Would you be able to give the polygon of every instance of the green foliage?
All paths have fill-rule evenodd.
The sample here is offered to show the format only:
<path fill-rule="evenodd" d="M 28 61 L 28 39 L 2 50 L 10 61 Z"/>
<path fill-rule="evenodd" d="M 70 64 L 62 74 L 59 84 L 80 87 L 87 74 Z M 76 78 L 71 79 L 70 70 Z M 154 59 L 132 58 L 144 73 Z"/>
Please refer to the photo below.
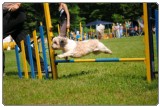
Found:
<path fill-rule="evenodd" d="M 26 14 L 26 18 L 27 18 L 25 22 L 25 28 L 31 35 L 31 33 L 34 29 L 38 29 L 39 25 L 40 22 L 44 20 L 45 20 L 45 18 L 43 14 L 44 14 L 43 11 L 43 7 L 42 3 L 24 3 L 23 2 L 22 7 L 24 10 Z"/>
<path fill-rule="evenodd" d="M 118 14 L 114 14 L 113 13 L 112 18 L 114 22 L 123 23 L 124 21 L 124 19 L 122 15 Z"/>
<path fill-rule="evenodd" d="M 138 16 L 142 16 L 143 14 L 143 6 L 142 8 L 143 4 L 141 3 L 132 3 L 128 4 L 120 4 L 120 10 L 122 10 L 122 15 L 123 15 L 125 19 L 134 20 L 136 20 Z"/>
<path fill-rule="evenodd" d="M 71 25 L 71 29 L 73 32 L 75 28 L 79 29 L 79 24 L 82 19 L 81 18 L 79 15 L 80 9 L 78 5 L 76 4 L 68 4 L 68 6 L 70 14 L 70 21 Z"/>
<path fill-rule="evenodd" d="M 98 19 L 111 22 L 123 22 L 126 20 L 131 20 L 131 21 L 135 20 L 143 15 L 143 4 L 141 3 L 67 3 L 70 14 L 70 19 L 71 17 L 70 23 L 71 21 L 71 26 L 70 30 L 79 29 L 79 23 L 81 22 L 83 26 L 92 21 L 94 21 Z M 34 29 L 36 28 L 37 30 L 40 21 L 42 21 L 44 24 L 45 27 L 45 18 L 44 14 L 43 5 L 42 3 L 23 3 L 23 6 L 26 12 L 27 16 L 27 18 L 25 28 L 30 32 Z M 58 8 L 59 4 L 57 3 L 50 3 L 50 11 L 53 28 L 53 32 L 57 32 L 57 25 L 59 22 L 59 13 Z M 151 6 L 153 10 L 156 9 L 158 9 L 158 5 L 155 3 L 151 3 Z M 154 13 L 153 11 L 153 15 L 154 17 Z"/>
<path fill-rule="evenodd" d="M 86 27 L 83 27 L 83 30 L 85 33 L 90 31 L 90 29 Z"/>

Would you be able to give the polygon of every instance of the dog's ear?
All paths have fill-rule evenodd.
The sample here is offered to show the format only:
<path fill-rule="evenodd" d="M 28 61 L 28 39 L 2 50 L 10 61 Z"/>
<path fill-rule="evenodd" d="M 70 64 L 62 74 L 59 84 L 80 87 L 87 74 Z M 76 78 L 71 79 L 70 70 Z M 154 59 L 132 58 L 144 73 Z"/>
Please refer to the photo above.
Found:
<path fill-rule="evenodd" d="M 62 38 L 60 41 L 60 47 L 64 47 L 67 43 L 67 39 L 66 38 Z"/>

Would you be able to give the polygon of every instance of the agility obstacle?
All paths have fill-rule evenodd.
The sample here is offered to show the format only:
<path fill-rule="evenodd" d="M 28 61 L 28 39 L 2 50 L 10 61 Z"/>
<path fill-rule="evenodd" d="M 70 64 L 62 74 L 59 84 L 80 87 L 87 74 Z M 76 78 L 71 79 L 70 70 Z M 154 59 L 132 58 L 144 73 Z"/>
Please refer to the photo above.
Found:
<path fill-rule="evenodd" d="M 144 18 L 144 28 L 145 36 L 144 34 L 145 50 L 145 58 L 106 58 L 88 59 L 79 59 L 61 60 L 56 60 L 55 56 L 56 56 L 55 52 L 56 51 L 51 48 L 52 41 L 51 43 L 51 38 L 53 35 L 51 21 L 50 13 L 49 8 L 49 4 L 44 2 L 43 7 L 44 5 L 45 21 L 46 19 L 47 34 L 49 54 L 50 64 L 51 68 L 52 78 L 56 80 L 58 78 L 57 67 L 58 63 L 72 63 L 97 62 L 144 62 L 146 66 L 146 72 L 147 80 L 150 84 L 152 78 L 155 77 L 150 75 L 154 75 L 153 71 L 151 70 L 153 66 L 153 61 L 155 60 L 151 60 L 151 56 L 150 56 L 152 51 L 150 51 L 152 47 L 151 44 L 151 42 L 149 36 L 153 36 L 151 35 L 149 35 L 149 29 L 150 31 L 148 23 L 149 22 L 148 17 L 148 12 L 147 3 L 143 3 L 143 8 Z M 44 69 L 46 74 L 46 78 L 50 77 L 49 76 L 48 67 L 47 69 L 48 64 L 47 61 L 45 45 L 44 40 L 44 35 L 42 23 L 39 28 L 40 32 L 40 36 L 42 44 L 42 50 L 44 62 Z M 28 34 L 27 39 L 28 49 L 30 61 L 30 65 L 31 77 L 34 78 L 35 78 L 35 73 L 33 63 L 31 46 L 30 37 Z M 37 46 L 36 31 L 33 31 L 34 40 L 37 62 L 38 78 L 41 79 L 42 79 L 42 71 L 40 66 L 40 62 L 38 58 L 39 55 Z M 24 44 L 23 42 L 21 43 L 23 62 L 23 69 L 25 73 L 25 78 L 28 78 L 28 73 L 26 61 L 25 56 L 26 58 L 25 53 Z M 19 77 L 22 78 L 22 71 L 20 65 L 20 60 L 18 51 L 18 47 L 16 45 L 15 51 L 16 49 L 16 54 L 18 73 Z"/>
<path fill-rule="evenodd" d="M 156 32 L 155 30 L 156 36 L 156 42 L 157 52 L 157 56 L 158 58 L 158 53 L 159 45 L 158 47 L 159 34 L 158 32 L 159 28 L 158 24 L 159 20 L 158 15 L 158 10 L 155 10 L 155 22 Z"/>
<path fill-rule="evenodd" d="M 55 63 L 72 63 L 87 62 L 144 62 L 145 60 L 145 58 L 99 58 L 95 59 L 77 59 L 63 60 L 55 60 Z"/>
<path fill-rule="evenodd" d="M 149 15 L 148 17 L 148 12 L 147 3 L 143 3 L 143 7 L 144 19 L 145 17 L 144 22 L 144 28 L 145 36 L 144 34 L 145 50 L 145 54 L 146 54 L 145 58 L 111 58 L 95 59 L 83 59 L 67 60 L 55 60 L 55 57 L 53 57 L 54 61 L 54 63 L 57 63 L 55 64 L 52 64 L 52 73 L 53 71 L 56 77 L 57 75 L 57 66 L 55 65 L 58 63 L 66 63 L 83 62 L 123 62 L 121 61 L 128 62 L 138 62 L 136 61 L 140 62 L 144 61 L 146 65 L 146 71 L 147 81 L 150 82 L 151 82 L 152 76 L 151 78 L 151 74 L 153 74 L 152 70 L 151 72 L 152 63 L 154 62 L 151 62 L 151 58 L 150 53 L 151 55 L 150 47 L 151 49 L 150 45 L 151 46 L 150 42 L 149 37 L 153 35 L 149 35 L 149 33 L 148 33 L 150 29 L 147 28 L 149 28 L 148 26 L 148 22 L 149 20 L 148 19 Z M 51 28 L 51 23 L 50 14 L 48 11 L 49 11 L 49 5 L 48 3 L 44 3 L 45 7 L 45 13 L 46 23 L 48 24 L 47 31 L 50 31 L 49 29 Z M 53 51 L 54 56 L 55 55 L 55 51 Z M 48 32 L 48 33 L 48 35 L 50 35 L 49 33 L 51 33 L 52 32 Z M 49 48 L 51 46 L 50 44 Z M 49 21 L 50 23 L 48 23 Z M 56 78 L 58 78 L 57 76 Z"/>
<path fill-rule="evenodd" d="M 30 37 L 30 35 L 28 35 L 26 41 L 27 45 L 27 49 L 26 47 L 25 49 L 24 42 L 25 41 L 21 41 L 21 51 L 22 55 L 20 56 L 22 56 L 23 68 L 25 78 L 29 78 L 29 74 L 27 64 L 25 50 L 26 49 L 28 50 L 29 57 L 30 69 L 31 74 L 31 78 L 35 78 L 36 76 L 36 74 L 33 62 L 33 57 L 32 53 L 31 44 L 32 43 Z M 46 79 L 47 78 L 49 77 L 48 68 L 46 53 L 45 43 L 44 38 L 44 33 L 42 23 L 41 24 L 39 28 L 40 33 L 40 37 L 42 45 L 42 51 L 44 62 L 44 71 L 46 75 Z M 36 36 L 37 36 L 36 30 L 34 30 L 33 33 L 33 40 L 35 51 L 35 53 L 37 66 L 36 70 L 37 68 L 38 78 L 41 79 L 42 79 L 42 72 L 41 68 L 39 55 L 38 44 Z M 16 54 L 17 66 L 18 70 L 18 74 L 20 78 L 22 78 L 22 74 L 23 74 L 21 69 L 20 62 L 20 58 L 18 46 L 16 46 L 15 50 Z"/>

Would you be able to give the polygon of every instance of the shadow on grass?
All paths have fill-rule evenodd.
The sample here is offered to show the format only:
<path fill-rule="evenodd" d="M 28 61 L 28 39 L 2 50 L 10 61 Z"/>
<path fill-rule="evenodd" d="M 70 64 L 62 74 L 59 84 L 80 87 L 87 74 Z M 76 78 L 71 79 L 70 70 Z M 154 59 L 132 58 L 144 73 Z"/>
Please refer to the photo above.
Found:
<path fill-rule="evenodd" d="M 5 75 L 10 76 L 17 75 L 18 77 L 18 72 L 6 72 Z"/>
<path fill-rule="evenodd" d="M 64 75 L 58 78 L 61 79 L 66 78 L 70 78 L 80 76 L 86 75 L 92 72 L 86 71 L 81 71 L 81 72 L 73 74 L 65 75 Z"/>
<path fill-rule="evenodd" d="M 79 76 L 86 75 L 92 72 L 88 71 L 81 71 L 81 72 L 73 74 L 64 75 L 60 77 L 57 78 L 61 79 L 66 78 L 70 78 Z M 18 76 L 18 72 L 6 72 L 5 75 L 8 76 Z M 39 75 L 37 73 L 39 72 L 35 72 L 35 75 Z M 31 72 L 27 72 L 29 73 L 30 76 L 31 74 Z M 22 72 L 22 75 L 24 75 L 24 72 Z M 48 73 L 51 74 L 51 72 Z M 43 73 L 45 73 L 44 71 Z"/>

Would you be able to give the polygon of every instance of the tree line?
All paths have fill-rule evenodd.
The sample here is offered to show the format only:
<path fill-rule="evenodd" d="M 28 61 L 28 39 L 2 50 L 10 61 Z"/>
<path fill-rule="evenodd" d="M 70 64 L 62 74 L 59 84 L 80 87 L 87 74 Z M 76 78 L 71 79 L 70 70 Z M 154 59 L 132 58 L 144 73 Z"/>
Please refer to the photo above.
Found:
<path fill-rule="evenodd" d="M 99 20 L 107 21 L 117 23 L 123 23 L 126 21 L 134 21 L 136 20 L 143 15 L 143 3 L 66 3 L 68 7 L 70 14 L 70 20 L 71 26 L 70 30 L 74 31 L 75 27 L 77 29 L 79 29 L 79 23 L 81 22 L 84 28 L 86 28 L 85 25 L 90 22 L 94 21 L 98 19 Z M 27 19 L 25 25 L 26 30 L 29 32 L 33 31 L 33 29 L 37 29 L 39 25 L 40 22 L 43 22 L 45 27 L 45 19 L 44 12 L 43 3 L 23 3 L 24 10 L 26 11 Z M 50 3 L 49 5 L 50 9 L 51 19 L 53 27 L 53 32 L 57 32 L 57 26 L 59 22 L 59 13 L 58 8 L 59 4 L 57 3 Z M 154 3 L 151 3 L 151 7 L 153 11 L 153 18 L 154 16 L 154 9 L 158 9 L 158 4 Z"/>

